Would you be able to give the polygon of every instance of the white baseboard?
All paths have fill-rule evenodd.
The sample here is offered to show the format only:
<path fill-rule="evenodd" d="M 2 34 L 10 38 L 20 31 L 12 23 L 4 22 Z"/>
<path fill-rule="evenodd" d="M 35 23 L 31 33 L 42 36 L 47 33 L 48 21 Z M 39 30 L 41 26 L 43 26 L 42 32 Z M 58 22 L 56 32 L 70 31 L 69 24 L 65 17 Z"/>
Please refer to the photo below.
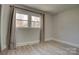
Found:
<path fill-rule="evenodd" d="M 79 48 L 79 44 L 76 44 L 65 41 L 57 39 L 52 37 L 53 38 L 46 39 L 45 41 L 53 40 L 58 42 L 67 44 L 75 47 Z"/>
<path fill-rule="evenodd" d="M 41 42 L 39 40 L 28 42 L 16 43 L 16 46 L 20 46 L 29 45 L 35 44 Z"/>

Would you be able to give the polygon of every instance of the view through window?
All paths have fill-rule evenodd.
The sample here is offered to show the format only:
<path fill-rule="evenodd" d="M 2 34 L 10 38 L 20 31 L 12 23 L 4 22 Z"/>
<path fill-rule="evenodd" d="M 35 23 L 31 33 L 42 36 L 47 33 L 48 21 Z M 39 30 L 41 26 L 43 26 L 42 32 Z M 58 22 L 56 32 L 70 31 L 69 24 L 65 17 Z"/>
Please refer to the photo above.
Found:
<path fill-rule="evenodd" d="M 16 13 L 16 27 L 28 27 L 28 15 Z"/>
<path fill-rule="evenodd" d="M 23 27 L 27 27 L 28 28 L 29 27 L 29 24 L 31 28 L 40 28 L 40 17 L 37 17 L 37 16 L 30 16 L 26 14 L 20 14 L 20 13 L 16 13 L 16 26 L 17 28 L 23 28 Z M 30 19 L 28 18 L 31 17 Z M 29 16 L 29 17 L 28 17 Z M 30 22 L 30 23 L 29 23 Z"/>
<path fill-rule="evenodd" d="M 40 28 L 40 17 L 32 16 L 31 17 L 31 27 L 38 28 Z"/>

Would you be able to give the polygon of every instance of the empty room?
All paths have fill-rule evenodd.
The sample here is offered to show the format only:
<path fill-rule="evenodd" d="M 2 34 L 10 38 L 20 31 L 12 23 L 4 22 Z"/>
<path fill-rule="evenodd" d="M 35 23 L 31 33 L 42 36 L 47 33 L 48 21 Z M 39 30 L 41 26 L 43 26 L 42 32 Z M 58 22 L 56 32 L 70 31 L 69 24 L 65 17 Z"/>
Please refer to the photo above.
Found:
<path fill-rule="evenodd" d="M 0 7 L 0 25 L 1 23 L 0 30 L 0 54 L 3 55 L 78 55 L 79 53 L 79 5 L 77 4 L 12 4 L 14 5 L 8 4 L 1 4 Z"/>

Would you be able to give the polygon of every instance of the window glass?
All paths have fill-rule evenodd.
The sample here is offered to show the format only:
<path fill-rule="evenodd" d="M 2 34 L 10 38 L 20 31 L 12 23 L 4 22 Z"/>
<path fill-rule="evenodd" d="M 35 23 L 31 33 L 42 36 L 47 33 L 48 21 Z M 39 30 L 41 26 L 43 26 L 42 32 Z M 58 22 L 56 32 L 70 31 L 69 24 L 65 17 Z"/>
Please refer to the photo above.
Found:
<path fill-rule="evenodd" d="M 16 20 L 16 27 L 28 27 L 28 22 L 26 21 L 20 21 Z"/>
<path fill-rule="evenodd" d="M 33 16 L 31 17 L 32 21 L 40 21 L 40 17 Z"/>
<path fill-rule="evenodd" d="M 40 17 L 32 16 L 31 19 L 31 27 L 34 28 L 40 28 Z"/>
<path fill-rule="evenodd" d="M 19 20 L 28 20 L 28 15 L 17 13 L 16 14 L 16 19 Z"/>
<path fill-rule="evenodd" d="M 29 27 L 27 26 L 30 25 L 30 27 L 35 28 L 40 28 L 40 17 L 34 16 L 32 16 L 25 14 L 16 13 L 16 27 L 18 28 L 19 27 L 23 27 L 21 28 L 25 27 Z M 29 18 L 28 20 L 28 16 L 32 17 L 30 18 L 32 19 Z"/>
<path fill-rule="evenodd" d="M 16 14 L 16 27 L 19 28 L 24 27 L 28 27 L 28 15 L 17 13 Z"/>

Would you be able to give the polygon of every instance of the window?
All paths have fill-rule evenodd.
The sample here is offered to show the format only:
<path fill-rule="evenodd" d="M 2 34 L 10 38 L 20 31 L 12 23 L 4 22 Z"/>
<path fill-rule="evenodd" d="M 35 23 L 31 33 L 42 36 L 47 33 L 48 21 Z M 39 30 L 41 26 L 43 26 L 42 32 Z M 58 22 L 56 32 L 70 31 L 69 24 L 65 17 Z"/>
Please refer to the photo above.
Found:
<path fill-rule="evenodd" d="M 19 27 L 28 27 L 28 15 L 17 13 L 16 14 L 16 25 L 17 29 Z"/>
<path fill-rule="evenodd" d="M 34 28 L 40 28 L 40 17 L 32 16 L 31 17 L 31 27 Z"/>
<path fill-rule="evenodd" d="M 31 15 L 27 15 L 27 14 L 20 14 L 20 13 L 16 13 L 16 28 L 26 28 L 26 27 L 31 27 L 31 28 L 40 28 L 40 17 L 37 17 L 37 16 L 31 16 Z M 30 16 L 28 17 L 28 16 Z M 30 17 L 30 18 L 29 18 Z"/>

